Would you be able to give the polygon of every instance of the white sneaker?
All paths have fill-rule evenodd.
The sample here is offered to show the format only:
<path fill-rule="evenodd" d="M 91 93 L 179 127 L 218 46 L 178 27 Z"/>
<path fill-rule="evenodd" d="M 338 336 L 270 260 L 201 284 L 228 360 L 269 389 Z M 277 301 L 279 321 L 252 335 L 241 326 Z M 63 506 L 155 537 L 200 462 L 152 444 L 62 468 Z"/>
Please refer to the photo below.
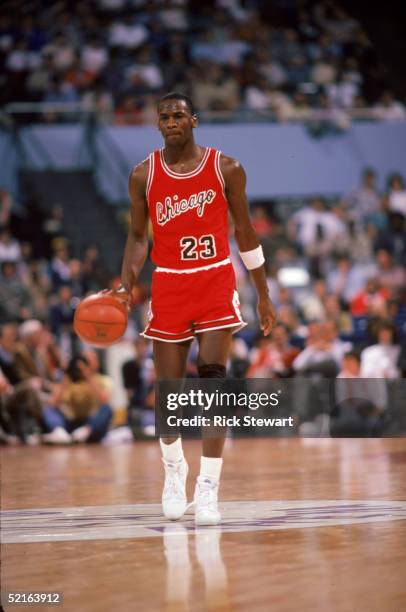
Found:
<path fill-rule="evenodd" d="M 221 521 L 221 515 L 218 509 L 218 496 L 219 482 L 200 475 L 197 479 L 194 497 L 195 511 L 195 524 L 199 526 L 208 525 L 218 525 Z"/>
<path fill-rule="evenodd" d="M 51 444 L 71 444 L 72 440 L 70 435 L 64 428 L 60 427 L 56 427 L 51 433 L 45 434 L 42 437 L 43 442 Z"/>
<path fill-rule="evenodd" d="M 87 441 L 90 436 L 92 432 L 91 428 L 89 426 L 85 425 L 75 429 L 71 434 L 72 440 L 75 442 L 79 443 L 83 443 Z"/>
<path fill-rule="evenodd" d="M 163 460 L 165 471 L 165 480 L 162 498 L 163 512 L 165 517 L 171 520 L 176 520 L 182 517 L 185 512 L 187 506 L 186 489 L 185 491 L 188 466 L 186 461 L 183 457 L 180 461 L 174 462 Z"/>

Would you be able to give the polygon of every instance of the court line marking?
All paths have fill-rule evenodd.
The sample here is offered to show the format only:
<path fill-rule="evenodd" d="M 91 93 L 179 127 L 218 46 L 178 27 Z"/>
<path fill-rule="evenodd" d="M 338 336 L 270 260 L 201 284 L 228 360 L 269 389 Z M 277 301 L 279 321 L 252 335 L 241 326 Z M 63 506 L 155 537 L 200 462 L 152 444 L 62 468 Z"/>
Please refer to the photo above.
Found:
<path fill-rule="evenodd" d="M 406 502 L 381 500 L 377 501 L 365 500 L 307 500 L 305 501 L 237 501 L 220 503 L 223 520 L 221 526 L 195 528 L 193 514 L 186 514 L 181 520 L 174 523 L 163 518 L 161 504 L 145 504 L 24 509 L 2 511 L 0 515 L 1 521 L 1 540 L 3 544 L 38 542 L 71 541 L 147 538 L 179 534 L 179 525 L 190 534 L 210 530 L 227 533 L 309 528 L 406 520 Z"/>

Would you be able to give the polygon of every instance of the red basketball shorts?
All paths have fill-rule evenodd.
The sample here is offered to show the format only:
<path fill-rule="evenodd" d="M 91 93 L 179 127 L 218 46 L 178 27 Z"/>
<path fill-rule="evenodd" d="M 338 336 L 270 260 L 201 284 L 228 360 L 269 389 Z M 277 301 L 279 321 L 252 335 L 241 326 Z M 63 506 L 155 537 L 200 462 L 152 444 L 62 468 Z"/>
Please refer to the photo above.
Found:
<path fill-rule="evenodd" d="M 177 342 L 193 339 L 197 333 L 226 328 L 233 328 L 233 333 L 237 331 L 246 325 L 241 316 L 235 278 L 234 270 L 230 262 L 216 267 L 190 272 L 161 271 L 166 268 L 158 268 L 153 272 L 152 287 L 152 296 L 147 327 L 141 335 L 148 338 L 169 342 Z"/>

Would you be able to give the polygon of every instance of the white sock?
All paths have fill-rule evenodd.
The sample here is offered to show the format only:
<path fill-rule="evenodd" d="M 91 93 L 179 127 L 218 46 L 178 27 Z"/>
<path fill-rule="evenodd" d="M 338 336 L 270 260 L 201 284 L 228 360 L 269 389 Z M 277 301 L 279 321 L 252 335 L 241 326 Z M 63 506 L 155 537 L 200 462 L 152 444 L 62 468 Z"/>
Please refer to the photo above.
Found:
<path fill-rule="evenodd" d="M 201 459 L 200 476 L 213 480 L 218 481 L 220 478 L 223 460 L 222 458 L 218 458 L 206 457 L 202 456 Z"/>
<path fill-rule="evenodd" d="M 183 459 L 183 455 L 182 442 L 180 436 L 176 441 L 170 444 L 165 444 L 160 438 L 160 445 L 163 457 L 165 461 L 177 462 Z"/>

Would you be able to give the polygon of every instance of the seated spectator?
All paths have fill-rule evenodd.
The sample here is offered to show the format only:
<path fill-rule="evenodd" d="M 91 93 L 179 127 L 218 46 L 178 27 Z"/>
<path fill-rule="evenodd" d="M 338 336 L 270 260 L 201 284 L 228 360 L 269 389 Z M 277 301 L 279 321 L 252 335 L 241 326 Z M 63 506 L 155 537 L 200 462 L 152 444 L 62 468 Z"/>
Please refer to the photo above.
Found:
<path fill-rule="evenodd" d="M 192 88 L 193 92 L 192 95 L 198 109 L 205 111 L 230 111 L 236 109 L 239 104 L 239 89 L 236 79 L 219 64 L 212 63 L 206 65 L 205 68 L 194 82 Z"/>
<path fill-rule="evenodd" d="M 381 248 L 377 253 L 376 258 L 377 265 L 376 272 L 376 276 L 378 277 L 383 288 L 387 288 L 391 293 L 392 295 L 396 295 L 396 293 L 406 282 L 406 275 L 405 268 L 394 263 L 393 258 L 390 252 Z"/>
<path fill-rule="evenodd" d="M 381 416 L 387 406 L 387 391 L 385 382 L 380 379 L 366 379 L 361 377 L 361 367 L 359 354 L 353 350 L 344 355 L 342 368 L 337 377 L 335 385 L 335 406 L 331 414 L 330 425 L 330 433 L 332 437 L 370 436 L 379 435 L 381 431 L 383 423 Z"/>
<path fill-rule="evenodd" d="M 19 262 L 22 257 L 21 252 L 21 248 L 17 240 L 13 238 L 10 231 L 7 226 L 0 226 L 0 263 L 6 261 L 15 262 Z"/>
<path fill-rule="evenodd" d="M 1 272 L 0 279 L 0 322 L 3 323 L 13 321 L 21 321 L 29 318 L 32 314 L 30 295 L 28 290 L 20 276 L 15 262 L 7 261 L 2 261 L 0 268 Z"/>
<path fill-rule="evenodd" d="M 326 319 L 334 322 L 338 333 L 342 333 L 349 334 L 352 330 L 352 321 L 350 316 L 348 312 L 343 310 L 340 305 L 339 301 L 336 295 L 327 294 L 324 299 L 324 307 Z"/>
<path fill-rule="evenodd" d="M 0 326 L 0 367 L 4 376 L 12 386 L 18 383 L 20 379 L 17 373 L 13 362 L 14 358 L 14 351 L 18 335 L 18 330 L 17 325 L 13 323 L 11 323 Z"/>
<path fill-rule="evenodd" d="M 138 337 L 134 343 L 135 353 L 134 358 L 124 363 L 122 367 L 122 374 L 124 386 L 127 392 L 128 404 L 127 408 L 129 425 L 135 433 L 139 433 L 139 430 L 143 431 L 148 427 L 154 424 L 154 412 L 151 408 L 151 394 L 153 382 L 152 363 L 152 356 L 150 353 L 150 342 L 142 337 Z"/>
<path fill-rule="evenodd" d="M 159 90 L 163 85 L 163 75 L 159 63 L 153 59 L 151 51 L 149 47 L 145 47 L 137 54 L 136 62 L 127 69 L 126 76 L 130 88 L 133 83 L 138 87 L 140 83 L 146 90 Z"/>
<path fill-rule="evenodd" d="M 327 274 L 326 280 L 328 291 L 336 295 L 339 299 L 348 304 L 364 287 L 367 281 L 369 270 L 367 266 L 363 266 L 357 263 L 353 263 L 348 255 L 343 255 L 338 258 L 336 263 Z"/>
<path fill-rule="evenodd" d="M 400 373 L 397 365 L 400 354 L 400 346 L 397 342 L 396 337 L 396 330 L 392 323 L 388 322 L 382 322 L 377 333 L 377 343 L 364 349 L 361 354 L 361 373 L 364 378 L 398 378 Z"/>
<path fill-rule="evenodd" d="M 112 416 L 112 410 L 109 404 L 111 393 L 111 384 L 106 384 L 106 379 L 94 372 L 85 356 L 80 355 L 70 360 L 64 379 L 54 394 L 49 405 L 43 410 L 43 418 L 45 427 L 48 433 L 43 436 L 43 441 L 50 444 L 68 444 L 72 442 L 99 442 L 107 432 Z"/>
<path fill-rule="evenodd" d="M 326 338 L 331 344 L 331 351 L 336 361 L 336 362 L 340 369 L 342 364 L 344 355 L 352 349 L 352 343 L 350 342 L 341 340 L 339 336 L 339 328 L 336 320 L 332 319 L 328 319 L 324 324 L 324 331 Z"/>
<path fill-rule="evenodd" d="M 361 186 L 346 197 L 343 202 L 351 217 L 358 222 L 366 223 L 374 219 L 377 214 L 380 214 L 381 206 L 381 199 L 376 186 L 376 172 L 371 168 L 364 168 L 362 176 Z"/>
<path fill-rule="evenodd" d="M 406 110 L 404 105 L 399 101 L 395 99 L 393 93 L 387 90 L 382 93 L 382 94 L 378 102 L 374 108 L 374 113 L 376 118 L 382 120 L 395 120 L 404 119 L 406 116 Z"/>
<path fill-rule="evenodd" d="M 364 289 L 356 294 L 351 301 L 350 306 L 351 314 L 356 317 L 363 316 L 368 316 L 374 314 L 382 317 L 386 312 L 388 299 L 390 294 L 387 288 L 382 287 L 378 279 L 376 278 L 370 278 L 367 282 Z"/>
<path fill-rule="evenodd" d="M 374 248 L 376 252 L 382 249 L 392 253 L 395 262 L 401 264 L 406 261 L 406 216 L 397 212 L 391 212 L 388 216 L 388 226 L 379 232 L 375 239 Z"/>
<path fill-rule="evenodd" d="M 403 179 L 401 175 L 395 174 L 390 178 L 389 183 L 388 203 L 388 207 L 391 212 L 396 212 L 400 213 L 406 217 L 406 192 Z"/>
<path fill-rule="evenodd" d="M 142 104 L 138 98 L 132 95 L 125 95 L 115 111 L 113 121 L 115 125 L 137 125 L 142 124 L 143 120 L 142 108 Z"/>
<path fill-rule="evenodd" d="M 52 299 L 49 311 L 49 323 L 51 330 L 58 342 L 61 342 L 63 334 L 70 334 L 72 330 L 73 317 L 75 304 L 73 300 L 72 291 L 69 285 L 64 285 L 59 289 L 58 296 Z"/>
<path fill-rule="evenodd" d="M 108 61 L 108 53 L 106 48 L 100 40 L 96 37 L 92 37 L 89 41 L 83 48 L 81 56 L 81 63 L 84 70 L 95 77 L 104 69 Z"/>
<path fill-rule="evenodd" d="M 339 370 L 336 357 L 335 349 L 325 326 L 319 323 L 311 323 L 309 326 L 309 335 L 306 342 L 306 348 L 296 356 L 292 364 L 294 371 L 303 376 L 312 377 L 334 378 L 337 374 Z"/>
<path fill-rule="evenodd" d="M 148 30 L 142 23 L 136 22 L 130 13 L 123 18 L 123 20 L 114 22 L 111 26 L 109 34 L 109 43 L 111 47 L 122 47 L 128 49 L 137 49 L 147 41 L 148 35 Z"/>
<path fill-rule="evenodd" d="M 322 320 L 325 316 L 325 308 L 324 304 L 327 294 L 326 282 L 321 279 L 315 281 L 308 291 L 300 301 L 300 308 L 305 320 Z"/>
<path fill-rule="evenodd" d="M 62 285 L 68 284 L 71 280 L 71 276 L 68 246 L 67 240 L 63 238 L 58 238 L 51 244 L 54 251 L 54 255 L 51 261 L 49 269 L 52 286 L 52 292 L 56 293 Z"/>
<path fill-rule="evenodd" d="M 13 364 L 19 381 L 28 381 L 41 393 L 41 397 L 45 400 L 49 398 L 49 393 L 53 392 L 55 381 L 58 375 L 58 370 L 62 366 L 57 347 L 54 340 L 48 331 L 44 327 L 42 323 L 36 320 L 28 320 L 20 325 L 19 330 L 20 341 L 15 345 L 13 353 Z"/>

